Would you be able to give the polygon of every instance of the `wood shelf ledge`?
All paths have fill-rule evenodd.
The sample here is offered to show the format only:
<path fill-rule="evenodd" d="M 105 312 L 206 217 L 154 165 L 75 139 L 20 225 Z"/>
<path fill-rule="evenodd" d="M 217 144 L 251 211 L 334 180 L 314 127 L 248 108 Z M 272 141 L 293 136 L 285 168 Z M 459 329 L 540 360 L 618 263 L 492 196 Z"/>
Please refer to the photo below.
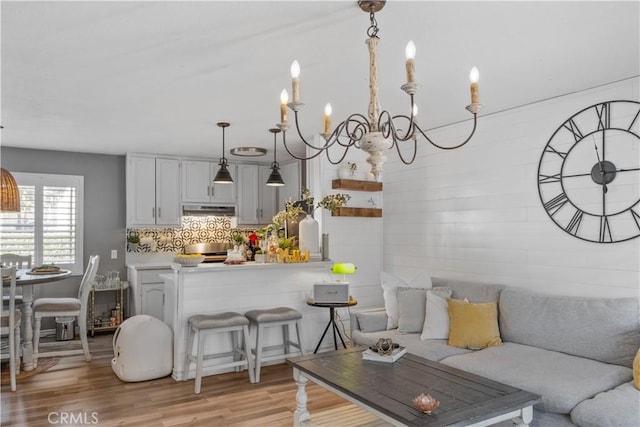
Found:
<path fill-rule="evenodd" d="M 332 189 L 342 189 L 358 191 L 382 191 L 383 187 L 382 182 L 367 181 L 346 179 L 336 179 L 332 181 Z"/>
<path fill-rule="evenodd" d="M 332 212 L 332 216 L 353 217 L 382 217 L 382 209 L 374 208 L 367 208 L 345 207 L 339 207 L 336 211 Z"/>

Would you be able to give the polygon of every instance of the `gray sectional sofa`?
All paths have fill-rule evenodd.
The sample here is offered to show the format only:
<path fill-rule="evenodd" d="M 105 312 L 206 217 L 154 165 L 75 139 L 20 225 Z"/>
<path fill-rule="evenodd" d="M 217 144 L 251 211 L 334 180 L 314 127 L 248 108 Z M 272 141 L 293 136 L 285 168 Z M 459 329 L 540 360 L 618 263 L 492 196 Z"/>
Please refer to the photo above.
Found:
<path fill-rule="evenodd" d="M 533 426 L 640 427 L 640 392 L 633 384 L 632 363 L 640 344 L 639 302 L 637 298 L 588 298 L 548 295 L 499 285 L 483 284 L 433 278 L 433 287 L 450 287 L 454 299 L 466 298 L 471 302 L 498 302 L 500 332 L 503 345 L 477 350 L 450 347 L 447 340 L 420 339 L 420 333 L 401 334 L 397 329 L 387 330 L 385 308 L 351 313 L 351 340 L 356 345 L 374 345 L 378 338 L 391 338 L 414 354 L 538 394 L 542 399 L 534 408 Z"/>

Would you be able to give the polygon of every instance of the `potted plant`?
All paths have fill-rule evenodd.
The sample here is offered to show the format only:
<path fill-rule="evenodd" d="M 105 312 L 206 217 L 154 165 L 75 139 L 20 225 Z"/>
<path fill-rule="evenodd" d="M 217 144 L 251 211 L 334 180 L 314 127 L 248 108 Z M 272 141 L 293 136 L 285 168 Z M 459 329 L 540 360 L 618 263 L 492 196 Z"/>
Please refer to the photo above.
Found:
<path fill-rule="evenodd" d="M 333 194 L 325 196 L 317 205 L 318 208 L 324 208 L 329 210 L 333 214 L 335 214 L 339 208 L 347 205 L 348 200 L 350 200 L 350 195 L 346 194 L 336 193 L 338 194 Z"/>
<path fill-rule="evenodd" d="M 135 232 L 131 232 L 127 238 L 128 245 L 129 247 L 129 251 L 134 252 L 136 252 L 140 243 L 140 236 Z"/>

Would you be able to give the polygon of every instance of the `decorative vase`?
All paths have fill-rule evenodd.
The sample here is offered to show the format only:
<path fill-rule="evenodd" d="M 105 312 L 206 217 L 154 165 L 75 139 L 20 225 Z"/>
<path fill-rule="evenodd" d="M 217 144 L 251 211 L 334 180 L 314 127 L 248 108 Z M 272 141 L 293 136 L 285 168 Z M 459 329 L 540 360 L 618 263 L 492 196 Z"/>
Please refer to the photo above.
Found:
<path fill-rule="evenodd" d="M 316 255 L 320 253 L 319 236 L 319 224 L 309 213 L 299 224 L 299 248 L 301 252 L 309 251 L 310 255 Z"/>
<path fill-rule="evenodd" d="M 348 165 L 342 165 L 338 170 L 338 175 L 340 179 L 353 179 L 353 176 L 351 171 Z"/>

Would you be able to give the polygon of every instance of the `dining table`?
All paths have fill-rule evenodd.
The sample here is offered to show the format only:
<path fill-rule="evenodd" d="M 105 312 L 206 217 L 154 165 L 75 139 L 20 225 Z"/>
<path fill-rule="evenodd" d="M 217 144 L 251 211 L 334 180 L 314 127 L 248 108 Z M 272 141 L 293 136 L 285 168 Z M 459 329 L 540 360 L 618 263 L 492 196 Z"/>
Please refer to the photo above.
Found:
<path fill-rule="evenodd" d="M 23 370 L 28 371 L 34 369 L 33 362 L 33 322 L 32 324 L 34 285 L 45 285 L 65 279 L 72 275 L 71 271 L 62 269 L 55 273 L 43 273 L 35 271 L 31 269 L 18 269 L 16 272 L 16 287 L 22 287 L 22 302 L 19 307 L 22 313 L 22 320 L 24 325 L 23 332 L 23 345 L 22 352 Z M 3 286 L 9 286 L 9 282 L 3 279 Z"/>

